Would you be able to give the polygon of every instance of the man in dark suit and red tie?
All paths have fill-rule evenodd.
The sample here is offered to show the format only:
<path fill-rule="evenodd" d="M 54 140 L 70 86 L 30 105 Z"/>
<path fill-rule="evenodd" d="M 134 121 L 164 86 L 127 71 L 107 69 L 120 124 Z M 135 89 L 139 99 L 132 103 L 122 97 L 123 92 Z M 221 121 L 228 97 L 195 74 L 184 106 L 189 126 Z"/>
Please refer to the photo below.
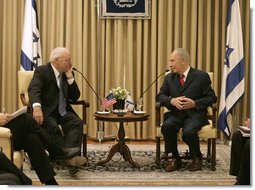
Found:
<path fill-rule="evenodd" d="M 165 142 L 165 155 L 172 153 L 173 159 L 170 160 L 166 168 L 167 172 L 175 171 L 181 167 L 181 161 L 177 147 L 177 134 L 181 127 L 183 131 L 182 139 L 189 147 L 190 155 L 193 161 L 188 170 L 193 171 L 202 170 L 202 154 L 200 150 L 199 139 L 197 132 L 205 125 L 208 124 L 207 113 L 207 107 L 216 102 L 217 98 L 214 91 L 211 86 L 211 81 L 209 75 L 205 72 L 192 68 L 189 62 L 189 55 L 186 49 L 181 48 L 177 48 L 170 54 L 169 61 L 169 65 L 172 72 L 167 75 L 156 98 L 161 104 L 170 110 L 170 111 L 164 114 L 164 122 L 162 128 L 162 132 Z"/>
<path fill-rule="evenodd" d="M 70 105 L 69 100 L 76 101 L 80 96 L 80 92 L 77 84 L 75 80 L 72 68 L 72 60 L 70 51 L 64 47 L 58 47 L 53 49 L 50 56 L 50 63 L 37 67 L 35 71 L 28 89 L 30 103 L 33 107 L 33 118 L 45 129 L 55 142 L 57 144 L 63 147 L 80 147 L 82 142 L 83 122 L 74 111 Z M 81 157 L 75 157 L 70 161 L 70 165 L 77 166 L 85 164 L 87 158 L 79 156 Z M 59 125 L 61 125 L 62 131 L 60 130 Z"/>

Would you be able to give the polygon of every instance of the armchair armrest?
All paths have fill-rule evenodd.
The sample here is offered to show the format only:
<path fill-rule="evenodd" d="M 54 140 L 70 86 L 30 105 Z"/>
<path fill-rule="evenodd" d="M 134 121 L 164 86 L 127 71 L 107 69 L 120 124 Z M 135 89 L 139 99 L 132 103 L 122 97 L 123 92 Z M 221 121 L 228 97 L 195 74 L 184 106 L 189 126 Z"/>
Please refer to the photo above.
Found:
<path fill-rule="evenodd" d="M 26 106 L 30 106 L 29 102 L 27 101 L 25 96 L 24 92 L 21 92 L 20 95 L 20 99 L 23 105 Z"/>
<path fill-rule="evenodd" d="M 11 136 L 11 132 L 9 128 L 1 127 L 0 128 L 0 138 L 10 138 Z"/>
<path fill-rule="evenodd" d="M 10 128 L 0 127 L 0 146 L 5 155 L 19 168 L 22 168 L 24 158 L 24 154 L 23 150 L 19 151 L 14 151 L 13 146 L 13 138 Z"/>
<path fill-rule="evenodd" d="M 82 107 L 82 111 L 83 123 L 86 124 L 87 122 L 86 112 L 86 108 L 89 108 L 90 107 L 90 103 L 86 100 L 79 100 L 77 101 L 70 101 L 69 100 L 70 104 L 75 105 L 81 105 Z"/>
<path fill-rule="evenodd" d="M 81 105 L 85 107 L 86 108 L 90 107 L 90 103 L 86 100 L 80 100 L 76 101 L 70 101 L 71 104 L 76 105 Z"/>
<path fill-rule="evenodd" d="M 32 108 L 29 102 L 26 100 L 26 96 L 24 92 L 21 92 L 20 95 L 20 99 L 22 103 L 23 106 L 27 106 L 27 113 L 32 113 Z"/>
<path fill-rule="evenodd" d="M 12 137 L 11 130 L 9 128 L 1 127 L 0 128 L 0 147 L 1 147 L 3 151 L 10 160 L 13 161 L 13 151 L 14 153 L 13 148 Z"/>
<path fill-rule="evenodd" d="M 218 105 L 214 104 L 210 106 L 211 111 L 212 112 L 208 114 L 208 119 L 212 121 L 212 127 L 215 128 L 216 128 L 216 124 L 217 120 L 216 122 L 217 114 L 217 106 Z"/>

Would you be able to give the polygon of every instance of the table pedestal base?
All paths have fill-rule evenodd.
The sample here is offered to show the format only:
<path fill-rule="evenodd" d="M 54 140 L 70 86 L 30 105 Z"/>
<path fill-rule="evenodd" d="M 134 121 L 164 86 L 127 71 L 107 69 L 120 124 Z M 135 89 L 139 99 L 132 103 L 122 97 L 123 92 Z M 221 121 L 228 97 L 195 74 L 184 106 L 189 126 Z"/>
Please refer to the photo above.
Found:
<path fill-rule="evenodd" d="M 111 113 L 109 115 L 99 114 L 94 114 L 96 118 L 96 120 L 101 121 L 119 122 L 118 137 L 119 140 L 117 144 L 113 145 L 109 152 L 109 154 L 106 159 L 98 162 L 97 163 L 96 165 L 103 165 L 110 161 L 116 152 L 118 152 L 123 156 L 124 160 L 129 162 L 133 167 L 137 168 L 141 167 L 136 163 L 135 163 L 131 157 L 130 149 L 128 147 L 125 143 L 125 137 L 124 122 L 135 122 L 139 121 L 139 122 L 148 120 L 149 114 L 136 115 L 130 112 L 128 112 L 123 115 L 118 115 Z"/>
<path fill-rule="evenodd" d="M 139 168 L 139 164 L 135 163 L 132 158 L 131 155 L 130 151 L 128 147 L 125 143 L 120 142 L 117 144 L 113 145 L 109 152 L 109 153 L 108 157 L 104 160 L 98 162 L 96 165 L 103 165 L 110 161 L 112 157 L 113 157 L 116 152 L 118 152 L 123 156 L 124 160 L 128 161 L 133 167 L 138 168 Z"/>

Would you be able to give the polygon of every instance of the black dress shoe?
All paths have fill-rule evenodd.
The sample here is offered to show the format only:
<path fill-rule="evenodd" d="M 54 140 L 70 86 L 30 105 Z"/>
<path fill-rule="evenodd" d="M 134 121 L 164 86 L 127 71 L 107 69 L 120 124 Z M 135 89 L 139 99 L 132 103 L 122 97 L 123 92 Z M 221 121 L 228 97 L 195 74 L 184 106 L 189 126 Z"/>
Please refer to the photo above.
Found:
<path fill-rule="evenodd" d="M 193 159 L 193 161 L 190 167 L 189 166 L 189 171 L 195 171 L 202 170 L 202 158 L 196 157 Z"/>
<path fill-rule="evenodd" d="M 61 160 L 70 159 L 76 156 L 80 153 L 80 148 L 78 147 L 75 147 L 71 148 L 63 148 L 61 152 L 59 152 L 56 154 L 50 154 L 49 158 L 50 158 L 51 161 L 56 161 Z"/>

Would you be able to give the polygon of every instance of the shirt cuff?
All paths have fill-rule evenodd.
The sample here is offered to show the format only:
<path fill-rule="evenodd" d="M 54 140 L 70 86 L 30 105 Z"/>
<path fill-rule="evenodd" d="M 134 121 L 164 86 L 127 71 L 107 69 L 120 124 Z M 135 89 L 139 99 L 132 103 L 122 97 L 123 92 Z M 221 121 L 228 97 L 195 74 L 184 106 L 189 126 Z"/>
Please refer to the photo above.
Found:
<path fill-rule="evenodd" d="M 34 103 L 32 106 L 33 108 L 37 106 L 41 107 L 41 104 L 39 103 Z"/>

